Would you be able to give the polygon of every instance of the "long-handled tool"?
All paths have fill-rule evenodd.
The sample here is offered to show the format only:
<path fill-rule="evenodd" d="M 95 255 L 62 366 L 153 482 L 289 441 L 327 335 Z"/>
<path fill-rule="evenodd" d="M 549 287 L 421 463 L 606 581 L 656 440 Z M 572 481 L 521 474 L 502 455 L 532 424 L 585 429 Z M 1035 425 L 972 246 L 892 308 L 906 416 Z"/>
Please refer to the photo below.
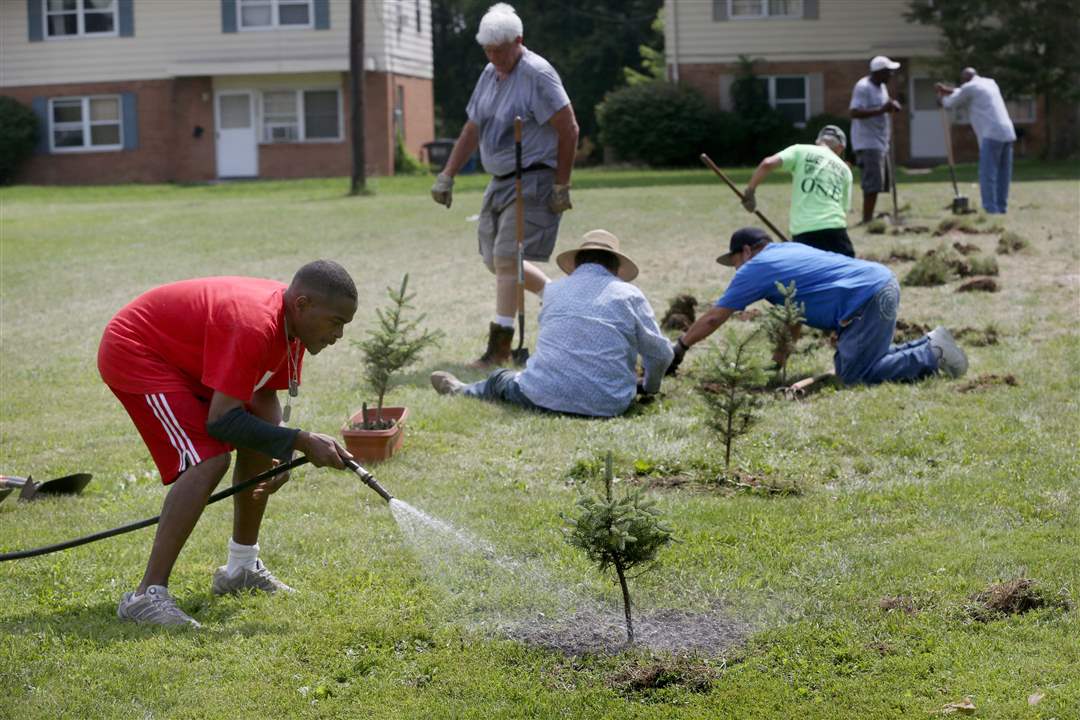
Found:
<path fill-rule="evenodd" d="M 951 206 L 951 210 L 953 214 L 967 214 L 970 210 L 968 197 L 964 196 L 959 193 L 955 172 L 954 163 L 954 158 L 951 135 L 951 126 L 946 109 L 942 106 L 940 109 L 942 118 L 949 171 L 954 191 L 954 196 Z"/>
<path fill-rule="evenodd" d="M 892 225 L 898 226 L 903 224 L 899 211 L 895 154 L 895 146 L 890 132 L 889 146 L 887 160 L 887 170 L 892 202 Z"/>
<path fill-rule="evenodd" d="M 153 525 L 158 523 L 161 515 L 134 522 L 104 531 L 48 546 L 0 554 L 0 562 L 39 556 L 79 546 Z M 206 504 L 210 505 L 278 475 L 310 462 L 307 457 L 302 456 L 289 462 L 278 465 L 243 482 L 211 495 Z M 345 460 L 346 467 L 357 475 L 369 487 L 389 503 L 394 497 L 381 486 L 369 472 L 353 460 Z"/>
<path fill-rule="evenodd" d="M 515 207 L 517 262 L 517 314 L 519 329 L 518 347 L 512 351 L 512 358 L 515 365 L 523 366 L 528 362 L 529 352 L 524 344 L 525 326 L 525 286 L 524 263 L 524 209 L 522 157 L 522 130 L 523 124 L 521 116 L 516 116 L 514 120 L 515 160 Z"/>
<path fill-rule="evenodd" d="M 19 490 L 19 500 L 24 501 L 34 500 L 47 495 L 65 495 L 80 494 L 93 477 L 89 473 L 78 473 L 39 483 L 33 480 L 31 476 L 24 477 L 0 475 L 0 503 L 14 490 Z"/>
<path fill-rule="evenodd" d="M 718 166 L 714 162 L 707 154 L 703 153 L 700 156 L 701 161 L 723 180 L 739 198 L 740 202 L 743 200 L 743 194 Z M 755 209 L 755 213 L 758 217 L 781 241 L 785 242 L 789 240 L 773 223 L 769 221 L 761 211 Z"/>

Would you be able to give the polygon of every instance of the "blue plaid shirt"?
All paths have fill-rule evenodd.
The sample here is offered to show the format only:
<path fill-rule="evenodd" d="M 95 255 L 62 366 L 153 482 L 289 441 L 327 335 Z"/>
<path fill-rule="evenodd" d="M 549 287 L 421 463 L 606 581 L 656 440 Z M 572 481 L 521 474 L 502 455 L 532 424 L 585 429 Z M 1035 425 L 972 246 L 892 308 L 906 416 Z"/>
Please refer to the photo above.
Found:
<path fill-rule="evenodd" d="M 593 416 L 611 417 L 624 413 L 635 397 L 637 384 L 636 362 L 641 355 L 645 372 L 644 385 L 647 392 L 658 392 L 664 372 L 673 358 L 671 344 L 661 333 L 649 302 L 636 286 L 620 280 L 600 265 L 588 263 L 579 267 L 569 276 L 548 284 L 544 293 L 544 304 L 539 319 L 540 329 L 535 351 L 517 380 L 520 388 L 533 403 L 550 410 Z"/>

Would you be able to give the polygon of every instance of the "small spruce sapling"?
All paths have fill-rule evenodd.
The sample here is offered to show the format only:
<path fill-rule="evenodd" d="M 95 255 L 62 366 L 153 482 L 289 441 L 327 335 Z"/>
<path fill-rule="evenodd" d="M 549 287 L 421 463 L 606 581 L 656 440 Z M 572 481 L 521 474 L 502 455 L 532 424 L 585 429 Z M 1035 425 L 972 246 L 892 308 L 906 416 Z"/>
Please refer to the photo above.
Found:
<path fill-rule="evenodd" d="M 725 469 L 730 469 L 732 447 L 735 439 L 747 433 L 756 419 L 754 412 L 760 404 L 759 397 L 752 392 L 753 388 L 760 385 L 763 379 L 762 369 L 751 356 L 750 345 L 761 330 L 761 326 L 740 339 L 734 331 L 729 332 L 724 350 L 710 355 L 704 370 L 705 390 L 703 396 L 710 410 L 709 424 L 721 433 L 725 446 Z"/>
<path fill-rule="evenodd" d="M 783 300 L 781 305 L 769 305 L 765 320 L 766 333 L 773 346 L 772 360 L 777 364 L 776 379 L 780 385 L 786 385 L 786 367 L 788 359 L 794 352 L 801 335 L 802 324 L 805 320 L 805 303 L 794 301 L 797 293 L 795 281 L 786 286 L 779 282 L 774 283 Z"/>
<path fill-rule="evenodd" d="M 419 326 L 426 316 L 422 314 L 414 320 L 406 321 L 402 315 L 413 306 L 408 303 L 415 296 L 407 294 L 408 273 L 403 278 L 399 291 L 388 287 L 387 292 L 390 302 L 385 309 L 376 309 L 378 324 L 369 331 L 365 340 L 354 343 L 362 349 L 365 378 L 377 395 L 377 407 L 375 420 L 369 422 L 365 404 L 364 421 L 358 429 L 386 429 L 393 426 L 393 420 L 384 420 L 382 414 L 384 398 L 392 386 L 396 373 L 413 364 L 425 349 L 438 343 L 442 336 L 441 331 L 420 331 Z"/>
<path fill-rule="evenodd" d="M 632 569 L 645 565 L 642 573 L 654 567 L 658 551 L 672 541 L 672 531 L 661 523 L 660 513 L 654 506 L 654 501 L 644 498 L 640 488 L 620 498 L 614 497 L 612 487 L 614 477 L 610 452 L 605 463 L 605 495 L 595 496 L 582 491 L 576 505 L 575 517 L 562 516 L 569 522 L 565 535 L 569 543 L 585 552 L 589 560 L 596 564 L 602 574 L 613 568 L 622 592 L 628 645 L 634 642 L 631 602 L 626 576 Z"/>

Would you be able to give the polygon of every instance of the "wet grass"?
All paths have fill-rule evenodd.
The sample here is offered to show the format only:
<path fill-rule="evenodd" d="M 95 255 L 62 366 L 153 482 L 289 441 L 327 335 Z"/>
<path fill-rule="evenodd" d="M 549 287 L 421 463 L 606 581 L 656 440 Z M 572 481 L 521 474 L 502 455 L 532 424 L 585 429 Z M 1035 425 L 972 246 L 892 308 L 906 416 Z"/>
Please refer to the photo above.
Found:
<path fill-rule="evenodd" d="M 577 658 L 479 632 L 459 623 L 379 498 L 348 476 L 308 469 L 297 473 L 272 501 L 261 540 L 267 564 L 302 593 L 286 598 L 211 599 L 210 572 L 224 560 L 231 512 L 222 503 L 207 511 L 178 562 L 171 589 L 205 626 L 197 635 L 118 623 L 114 604 L 141 574 L 151 536 L 146 530 L 41 559 L 0 564 L 0 717 L 741 718 L 924 718 L 970 695 L 981 718 L 1071 718 L 1080 704 L 1080 530 L 1080 336 L 1075 327 L 1080 291 L 1080 240 L 1075 168 L 1020 166 L 1004 227 L 1030 242 L 1022 252 L 999 256 L 999 293 L 954 293 L 959 279 L 936 287 L 903 287 L 900 314 L 909 324 L 994 327 L 996 344 L 968 344 L 970 378 L 822 392 L 800 403 L 769 398 L 754 432 L 736 446 L 745 471 L 798 482 L 800 494 L 719 493 L 665 486 L 652 491 L 680 542 L 664 552 L 661 566 L 634 582 L 640 612 L 701 611 L 715 601 L 752 630 L 748 642 L 717 657 L 680 659 L 638 654 Z M 207 274 L 247 274 L 287 279 L 298 264 L 320 255 L 344 262 L 360 283 L 361 309 L 346 338 L 360 338 L 388 286 L 408 270 L 418 304 L 448 337 L 389 398 L 412 407 L 405 451 L 375 473 L 397 495 L 606 602 L 618 603 L 618 593 L 562 540 L 560 514 L 575 502 L 571 470 L 611 449 L 628 482 L 638 467 L 722 470 L 722 446 L 708 428 L 693 374 L 665 384 L 665 397 L 622 418 L 605 422 L 558 418 L 434 395 L 425 378 L 432 369 L 458 367 L 480 350 L 491 306 L 491 279 L 474 254 L 480 179 L 462 179 L 451 211 L 430 203 L 425 179 L 378 180 L 374 197 L 345 198 L 342 180 L 193 187 L 15 188 L 0 190 L 0 471 L 43 479 L 88 470 L 96 477 L 82 498 L 0 507 L 0 552 L 50 543 L 158 513 L 163 493 L 130 421 L 96 375 L 94 350 L 106 319 L 138 292 L 165 281 Z M 563 222 L 559 250 L 594 226 L 611 229 L 642 269 L 639 283 L 659 312 L 679 292 L 715 299 L 732 274 L 712 261 L 732 230 L 750 222 L 731 193 L 703 170 L 664 173 L 591 171 L 575 175 L 575 207 Z M 309 360 L 293 417 L 301 427 L 333 433 L 364 398 L 357 349 L 345 342 Z M 1058 600 L 1020 614 L 974 619 L 966 609 L 988 586 L 1026 578 Z M 916 176 L 899 189 L 910 225 L 938 227 L 953 191 L 939 176 Z M 944 241 L 927 235 L 869 235 L 859 228 L 851 233 L 857 252 L 885 257 L 898 247 L 922 253 Z M 786 224 L 787 188 L 778 182 L 759 190 L 759 205 L 781 228 Z M 826 345 L 792 358 L 791 377 L 821 372 L 830 364 Z M 1000 233 L 953 236 L 993 255 Z M 963 382 L 988 374 L 1017 379 L 960 393 Z M 889 266 L 902 277 L 913 263 L 899 258 Z M 693 350 L 685 367 L 702 364 L 704 350 Z M 900 597 L 899 612 L 879 603 Z M 1067 180 L 1030 180 L 1064 172 Z"/>

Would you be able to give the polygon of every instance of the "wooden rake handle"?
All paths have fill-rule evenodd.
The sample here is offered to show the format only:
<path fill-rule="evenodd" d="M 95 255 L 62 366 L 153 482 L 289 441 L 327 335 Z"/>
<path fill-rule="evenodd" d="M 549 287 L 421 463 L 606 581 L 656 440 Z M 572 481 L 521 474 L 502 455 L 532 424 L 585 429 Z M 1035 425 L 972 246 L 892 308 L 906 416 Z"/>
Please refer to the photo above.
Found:
<path fill-rule="evenodd" d="M 725 182 L 742 202 L 744 195 L 707 154 L 703 153 L 700 156 L 701 161 Z M 771 222 L 765 216 L 762 212 L 755 210 L 754 214 L 783 242 L 787 242 L 788 238 Z"/>

